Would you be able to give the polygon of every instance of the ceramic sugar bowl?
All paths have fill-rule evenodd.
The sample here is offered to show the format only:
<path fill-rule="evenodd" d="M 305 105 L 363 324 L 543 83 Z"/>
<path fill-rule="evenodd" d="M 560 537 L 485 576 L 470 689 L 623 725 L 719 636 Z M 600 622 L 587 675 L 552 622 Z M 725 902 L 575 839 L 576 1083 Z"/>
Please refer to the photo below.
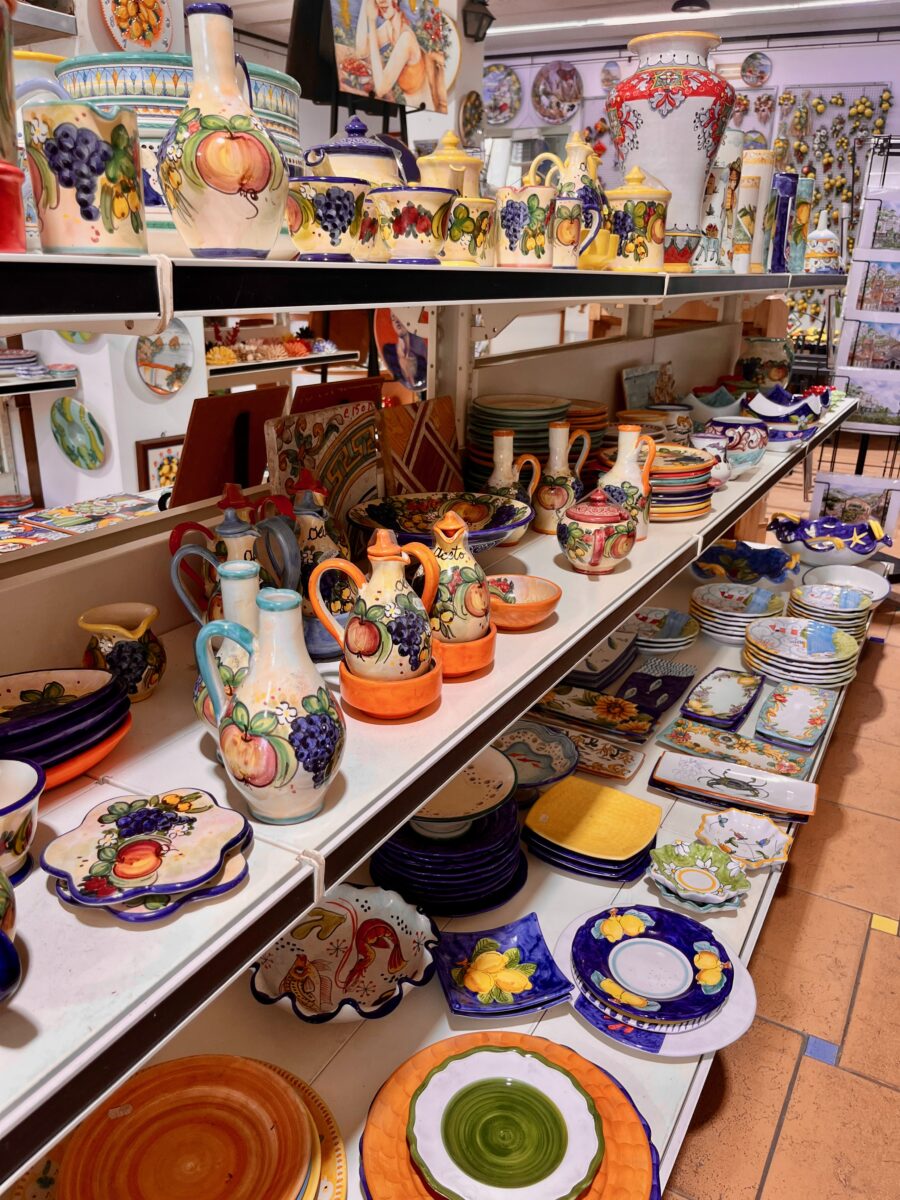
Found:
<path fill-rule="evenodd" d="M 436 597 L 430 610 L 432 631 L 442 646 L 443 673 L 448 677 L 459 677 L 487 667 L 493 664 L 496 630 L 490 619 L 490 594 L 485 574 L 468 545 L 468 525 L 452 508 L 433 525 L 434 555 L 441 571 Z"/>
<path fill-rule="evenodd" d="M 85 650 L 82 662 L 83 667 L 109 670 L 121 678 L 126 687 L 132 703 L 148 698 L 161 679 L 166 667 L 165 649 L 150 627 L 152 622 L 159 617 L 159 611 L 155 606 L 139 602 L 123 602 L 90 608 L 78 618 L 78 626 L 92 635 Z"/>
<path fill-rule="evenodd" d="M 627 558 L 636 541 L 636 522 L 626 509 L 610 503 L 604 491 L 600 487 L 583 500 L 568 507 L 558 525 L 557 538 L 569 562 L 577 572 L 592 575 L 606 575 Z"/>
<path fill-rule="evenodd" d="M 338 557 L 317 564 L 310 577 L 309 595 L 316 616 L 340 644 L 344 653 L 339 669 L 343 701 L 371 715 L 390 720 L 412 715 L 435 701 L 440 695 L 442 676 L 439 651 L 433 645 L 429 614 L 437 593 L 440 569 L 432 551 L 420 543 L 410 542 L 401 550 L 393 531 L 377 529 L 367 549 L 371 570 L 368 580 L 355 564 Z M 335 618 L 322 591 L 324 577 L 339 573 L 347 577 L 358 593 L 345 628 Z M 405 570 L 413 556 L 424 570 L 425 582 L 421 601 L 406 579 Z"/>

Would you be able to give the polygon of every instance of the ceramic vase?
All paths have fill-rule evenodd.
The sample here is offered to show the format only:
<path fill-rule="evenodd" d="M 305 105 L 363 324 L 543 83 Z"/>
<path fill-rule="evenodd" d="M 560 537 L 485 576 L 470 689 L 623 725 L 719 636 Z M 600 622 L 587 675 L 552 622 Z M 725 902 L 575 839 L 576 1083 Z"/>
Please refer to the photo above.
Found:
<path fill-rule="evenodd" d="M 538 168 L 548 161 L 551 165 L 546 175 L 546 184 L 556 186 L 556 200 L 552 225 L 553 267 L 557 269 L 576 269 L 580 256 L 593 244 L 605 222 L 608 206 L 597 178 L 598 156 L 580 131 L 574 130 L 566 141 L 566 157 L 564 161 L 551 152 L 542 153 L 534 159 L 524 181 L 528 186 L 539 183 Z"/>
<path fill-rule="evenodd" d="M 166 652 L 150 627 L 160 612 L 155 606 L 138 602 L 125 602 L 90 608 L 78 618 L 78 626 L 92 635 L 82 658 L 83 667 L 107 670 L 120 677 L 133 704 L 149 697 L 163 676 L 166 666 Z"/>
<path fill-rule="evenodd" d="M 734 225 L 732 266 L 736 273 L 760 273 L 763 269 L 764 226 L 774 167 L 774 151 L 752 148 L 742 154 L 741 178 L 737 196 L 737 208 Z"/>
<path fill-rule="evenodd" d="M 314 817 L 322 808 L 326 791 L 337 771 L 345 744 L 344 718 L 308 654 L 304 640 L 299 593 L 289 590 L 263 588 L 257 596 L 259 637 L 241 624 L 214 620 L 201 629 L 196 640 L 196 655 L 202 678 L 210 696 L 217 725 L 221 759 L 232 782 L 246 798 L 252 816 L 267 823 L 293 823 Z M 231 640 L 248 653 L 248 671 L 228 698 L 215 661 L 212 642 L 219 637 Z"/>
<path fill-rule="evenodd" d="M 609 502 L 625 509 L 635 522 L 635 535 L 637 542 L 646 539 L 649 529 L 650 473 L 656 453 L 656 444 L 653 438 L 644 433 L 639 425 L 619 425 L 618 430 L 618 445 L 616 459 L 612 468 L 597 479 L 597 491 L 602 491 Z M 646 455 L 644 462 L 639 461 L 642 446 Z"/>
<path fill-rule="evenodd" d="M 613 233 L 618 236 L 617 254 L 611 264 L 611 269 L 617 271 L 660 271 L 664 269 L 664 250 L 666 215 L 671 193 L 650 177 L 637 165 L 626 174 L 625 185 L 608 193 Z"/>
<path fill-rule="evenodd" d="M 552 232 L 556 205 L 556 188 L 544 185 L 517 187 L 504 186 L 497 189 L 497 265 L 501 267 L 530 268 L 552 267 L 554 248 Z"/>
<path fill-rule="evenodd" d="M 591 447 L 590 435 L 585 429 L 577 429 L 570 435 L 568 422 L 554 422 L 549 425 L 549 454 L 542 471 L 539 485 L 534 495 L 534 517 L 531 528 L 540 533 L 555 535 L 558 522 L 558 513 L 579 498 L 584 490 L 581 481 L 581 470 Z M 582 445 L 574 467 L 570 467 L 570 456 L 573 445 L 580 440 Z"/>
<path fill-rule="evenodd" d="M 793 172 L 777 172 L 773 177 L 771 206 L 774 201 L 774 218 L 772 224 L 772 235 L 767 257 L 768 269 L 771 273 L 788 273 L 789 235 L 799 176 Z"/>
<path fill-rule="evenodd" d="M 744 134 L 742 130 L 729 127 L 724 134 L 708 177 L 703 198 L 700 241 L 692 261 L 694 272 L 720 272 L 730 265 L 731 236 L 737 188 L 740 176 Z"/>
<path fill-rule="evenodd" d="M 786 389 L 790 381 L 794 352 L 793 342 L 788 338 L 774 338 L 749 336 L 744 338 L 735 371 L 766 396 L 778 385 Z"/>
<path fill-rule="evenodd" d="M 514 459 L 514 430 L 495 430 L 493 434 L 493 469 L 485 485 L 488 493 L 526 502 L 530 504 L 540 479 L 541 469 L 538 459 L 530 454 L 523 454 Z M 526 525 L 516 531 L 500 545 L 509 546 L 518 543 L 525 534 Z M 521 474 L 526 465 L 532 469 L 527 491 L 521 482 Z"/>
<path fill-rule="evenodd" d="M 665 270 L 689 272 L 701 232 L 701 207 L 706 181 L 734 105 L 735 93 L 731 84 L 708 69 L 707 55 L 721 42 L 716 35 L 693 32 L 673 32 L 646 35 L 630 40 L 628 49 L 639 58 L 637 72 L 611 88 L 607 96 L 607 112 L 613 140 L 626 172 L 635 164 L 644 164 L 673 194 L 668 208 L 665 250 Z"/>
<path fill-rule="evenodd" d="M 236 82 L 232 10 L 225 4 L 205 2 L 186 6 L 190 34 L 193 82 L 186 106 L 159 145 L 158 180 L 178 232 L 194 256 L 212 258 L 266 258 L 273 249 L 281 228 L 288 194 L 288 174 L 282 153 L 241 93 Z"/>
<path fill-rule="evenodd" d="M 841 273 L 842 269 L 840 239 L 828 226 L 828 209 L 823 209 L 819 214 L 816 230 L 808 235 L 804 260 L 804 271 L 808 273 L 821 274 Z"/>
<path fill-rule="evenodd" d="M 240 561 L 218 564 L 224 620 L 245 627 L 254 634 L 258 634 L 258 612 L 257 603 L 260 568 L 257 562 Z M 245 676 L 249 665 L 249 655 L 246 648 L 226 637 L 215 652 L 215 659 L 226 697 L 229 702 Z M 196 715 L 215 730 L 217 725 L 212 699 L 202 677 L 198 676 L 194 689 L 193 702 Z"/>
<path fill-rule="evenodd" d="M 575 570 L 588 575 L 606 575 L 627 558 L 636 541 L 636 523 L 626 509 L 609 502 L 603 489 L 598 488 L 590 496 L 566 509 L 557 529 L 558 542 Z"/>
<path fill-rule="evenodd" d="M 816 185 L 815 176 L 800 176 L 797 182 L 797 189 L 791 222 L 788 243 L 788 271 L 793 274 L 799 274 L 803 272 L 810 222 L 812 203 Z"/>

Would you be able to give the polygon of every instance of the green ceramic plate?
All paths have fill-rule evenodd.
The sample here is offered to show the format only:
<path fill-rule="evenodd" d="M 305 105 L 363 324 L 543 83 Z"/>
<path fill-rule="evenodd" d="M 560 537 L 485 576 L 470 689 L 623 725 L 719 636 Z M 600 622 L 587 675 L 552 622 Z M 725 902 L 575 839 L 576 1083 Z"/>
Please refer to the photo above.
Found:
<path fill-rule="evenodd" d="M 749 890 L 750 884 L 737 862 L 729 855 L 717 847 L 695 842 L 677 841 L 650 851 L 652 862 L 649 875 L 680 897 L 691 900 L 701 900 L 707 904 L 721 904 Z"/>
<path fill-rule="evenodd" d="M 75 466 L 85 470 L 97 470 L 105 463 L 107 455 L 103 434 L 95 418 L 81 402 L 69 396 L 63 396 L 55 400 L 51 408 L 50 419 L 53 436 L 60 449 Z"/>

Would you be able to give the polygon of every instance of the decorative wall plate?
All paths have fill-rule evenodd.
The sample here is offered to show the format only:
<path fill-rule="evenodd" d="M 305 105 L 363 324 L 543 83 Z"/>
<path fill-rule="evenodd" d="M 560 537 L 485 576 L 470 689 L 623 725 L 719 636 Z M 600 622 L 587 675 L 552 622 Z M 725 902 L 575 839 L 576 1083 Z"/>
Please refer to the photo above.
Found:
<path fill-rule="evenodd" d="M 537 114 L 545 121 L 552 124 L 562 124 L 571 121 L 580 108 L 583 97 L 583 85 L 581 75 L 573 63 L 562 60 L 554 60 L 541 66 L 533 80 L 531 94 L 532 104 Z"/>
<path fill-rule="evenodd" d="M 485 119 L 489 125 L 503 125 L 513 120 L 520 112 L 522 101 L 522 80 L 513 68 L 500 63 L 489 63 L 484 70 L 482 93 Z"/>
<path fill-rule="evenodd" d="M 657 736 L 659 744 L 673 747 L 684 754 L 732 762 L 751 769 L 799 779 L 804 777 L 809 767 L 809 757 L 752 739 L 724 729 L 719 729 L 679 716 Z"/>
<path fill-rule="evenodd" d="M 79 345 L 88 344 L 97 339 L 101 334 L 89 331 L 80 331 L 56 330 L 61 338 L 70 344 Z"/>
<path fill-rule="evenodd" d="M 746 85 L 753 88 L 760 87 L 766 84 L 771 75 L 773 67 L 772 61 L 769 56 L 762 52 L 754 52 L 746 56 L 741 65 L 741 78 Z"/>
<path fill-rule="evenodd" d="M 107 455 L 103 434 L 97 421 L 84 404 L 68 395 L 56 399 L 51 407 L 50 414 L 51 429 L 56 443 L 67 458 L 76 466 L 85 470 L 97 470 L 105 463 Z"/>
<path fill-rule="evenodd" d="M 661 810 L 657 805 L 613 788 L 574 777 L 570 777 L 547 790 L 536 802 L 526 817 L 525 827 L 558 846 L 591 858 L 622 862 L 633 857 L 646 848 L 656 835 L 662 816 Z"/>
<path fill-rule="evenodd" d="M 173 23 L 169 0 L 140 0 L 139 4 L 122 3 L 118 0 L 94 0 L 100 7 L 104 22 L 118 49 L 137 51 L 146 50 L 165 52 L 171 48 L 173 37 Z"/>
<path fill-rule="evenodd" d="M 497 738 L 493 745 L 514 763 L 519 787 L 542 787 L 554 783 L 572 773 L 578 765 L 578 752 L 571 739 L 563 731 L 523 718 Z"/>
<path fill-rule="evenodd" d="M 705 814 L 695 834 L 699 840 L 726 853 L 746 870 L 760 869 L 782 863 L 787 860 L 793 837 L 767 817 L 732 808 Z"/>
<path fill-rule="evenodd" d="M 722 904 L 750 890 L 750 884 L 737 862 L 716 846 L 699 842 L 677 841 L 650 851 L 652 865 L 648 875 L 681 898 L 702 902 L 709 905 Z"/>
<path fill-rule="evenodd" d="M 188 329 L 180 319 L 174 318 L 161 334 L 138 337 L 135 352 L 138 373 L 143 381 L 154 394 L 164 396 L 177 393 L 190 376 L 194 358 L 193 343 Z"/>
<path fill-rule="evenodd" d="M 756 734 L 764 739 L 811 749 L 816 745 L 830 722 L 839 693 L 833 690 L 791 683 L 777 684 L 765 699 L 757 720 Z"/>
<path fill-rule="evenodd" d="M 815 812 L 818 785 L 778 775 L 765 770 L 750 769 L 723 758 L 713 760 L 692 757 L 689 753 L 665 752 L 655 766 L 650 781 L 651 785 L 695 801 L 730 807 L 747 807 L 805 820 Z M 732 740 L 738 735 L 729 735 Z"/>
<path fill-rule="evenodd" d="M 432 796 L 416 814 L 413 824 L 417 831 L 428 836 L 438 836 L 437 831 L 422 829 L 426 825 L 451 823 L 456 827 L 461 821 L 464 828 L 468 828 L 473 818 L 485 816 L 499 808 L 514 792 L 519 782 L 517 765 L 497 746 L 487 748 L 470 761 L 456 777 Z M 453 833 L 443 836 L 457 836 Z"/>
<path fill-rule="evenodd" d="M 460 105 L 459 118 L 459 134 L 464 147 L 471 148 L 478 144 L 478 138 L 481 132 L 485 116 L 484 104 L 480 91 L 473 90 L 467 93 Z"/>

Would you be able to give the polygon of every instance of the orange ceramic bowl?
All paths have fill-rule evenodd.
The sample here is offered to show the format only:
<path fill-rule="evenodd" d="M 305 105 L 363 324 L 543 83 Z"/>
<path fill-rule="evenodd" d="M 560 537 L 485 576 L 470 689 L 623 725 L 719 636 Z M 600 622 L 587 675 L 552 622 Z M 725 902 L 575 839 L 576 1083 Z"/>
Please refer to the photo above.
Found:
<path fill-rule="evenodd" d="M 397 720 L 412 716 L 427 707 L 440 698 L 442 683 L 442 648 L 434 639 L 432 646 L 433 659 L 431 669 L 423 674 L 409 679 L 390 681 L 366 679 L 352 674 L 341 660 L 339 671 L 341 695 L 343 702 L 371 716 L 387 720 Z"/>
<path fill-rule="evenodd" d="M 523 575 L 492 575 L 487 577 L 491 600 L 491 618 L 499 629 L 528 629 L 540 624 L 554 611 L 562 595 L 561 587 L 547 579 Z"/>
<path fill-rule="evenodd" d="M 488 634 L 477 640 L 466 642 L 458 642 L 442 641 L 440 647 L 442 654 L 442 670 L 445 678 L 460 678 L 491 667 L 494 660 L 497 626 L 492 619 Z M 437 644 L 436 638 L 433 644 Z"/>

